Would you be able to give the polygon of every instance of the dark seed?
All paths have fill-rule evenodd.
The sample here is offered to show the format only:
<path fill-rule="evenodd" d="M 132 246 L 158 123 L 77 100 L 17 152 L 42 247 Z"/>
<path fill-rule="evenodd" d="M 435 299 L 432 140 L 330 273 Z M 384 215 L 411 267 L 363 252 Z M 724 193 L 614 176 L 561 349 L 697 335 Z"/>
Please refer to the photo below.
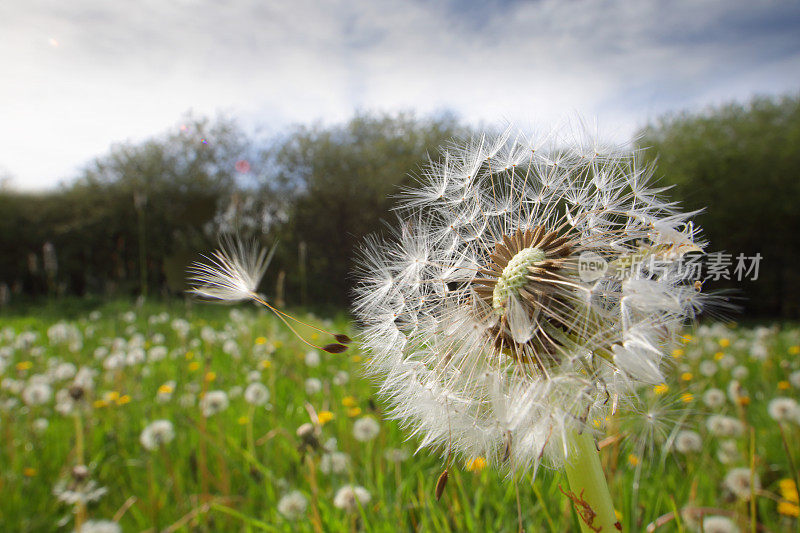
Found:
<path fill-rule="evenodd" d="M 449 474 L 446 468 L 439 477 L 436 485 L 435 494 L 436 500 L 439 501 L 444 491 L 445 487 L 447 483 Z"/>
<path fill-rule="evenodd" d="M 341 353 L 347 350 L 347 346 L 341 344 L 335 343 L 333 344 L 329 344 L 323 347 L 322 346 L 322 350 L 329 353 L 336 354 Z"/>
<path fill-rule="evenodd" d="M 351 338 L 344 334 L 338 334 L 334 336 L 337 341 L 338 342 L 342 344 L 348 344 L 352 342 Z"/>

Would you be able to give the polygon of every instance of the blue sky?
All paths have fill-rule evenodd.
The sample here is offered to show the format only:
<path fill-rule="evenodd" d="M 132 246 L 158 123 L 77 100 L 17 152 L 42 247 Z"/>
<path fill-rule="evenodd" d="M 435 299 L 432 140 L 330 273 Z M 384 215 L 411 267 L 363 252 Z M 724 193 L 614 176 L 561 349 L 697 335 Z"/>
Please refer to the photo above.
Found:
<path fill-rule="evenodd" d="M 663 112 L 685 109 L 696 110 L 733 99 L 745 100 L 754 94 L 778 94 L 800 91 L 800 1 L 676 0 L 659 2 L 610 0 L 596 1 L 567 0 L 458 2 L 353 0 L 272 2 L 261 0 L 150 0 L 121 2 L 102 0 L 10 0 L 0 5 L 0 175 L 12 175 L 15 188 L 42 189 L 72 178 L 88 160 L 107 151 L 112 142 L 139 140 L 176 126 L 183 112 L 212 115 L 222 111 L 240 119 L 247 126 L 276 131 L 294 122 L 343 121 L 355 111 L 413 110 L 423 114 L 450 109 L 474 124 L 514 123 L 524 129 L 542 130 L 579 115 L 597 123 L 603 135 L 620 141 Z"/>

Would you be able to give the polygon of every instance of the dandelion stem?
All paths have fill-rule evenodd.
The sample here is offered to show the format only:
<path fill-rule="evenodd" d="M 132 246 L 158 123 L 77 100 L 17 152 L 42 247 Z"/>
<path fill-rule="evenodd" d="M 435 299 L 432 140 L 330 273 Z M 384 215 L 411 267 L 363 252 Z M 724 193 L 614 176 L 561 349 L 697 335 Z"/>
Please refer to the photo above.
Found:
<path fill-rule="evenodd" d="M 82 416 L 79 410 L 74 416 L 75 424 L 76 442 L 75 446 L 76 462 L 77 465 L 85 465 L 84 436 L 84 432 Z M 76 504 L 75 531 L 80 531 L 86 519 L 86 509 L 85 502 L 79 499 L 79 500 Z"/>
<path fill-rule="evenodd" d="M 565 469 L 571 491 L 567 495 L 571 500 L 578 515 L 582 533 L 591 533 L 599 531 L 606 533 L 617 531 L 619 527 L 615 515 L 610 493 L 602 468 L 599 455 L 594 438 L 589 432 L 575 433 L 571 436 L 570 453 Z"/>

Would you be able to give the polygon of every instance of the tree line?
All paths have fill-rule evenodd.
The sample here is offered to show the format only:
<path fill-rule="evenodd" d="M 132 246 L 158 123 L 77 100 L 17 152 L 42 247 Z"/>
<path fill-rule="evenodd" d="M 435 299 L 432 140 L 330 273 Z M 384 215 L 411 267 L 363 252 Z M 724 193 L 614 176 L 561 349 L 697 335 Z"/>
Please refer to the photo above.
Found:
<path fill-rule="evenodd" d="M 393 196 L 403 186 L 410 185 L 430 155 L 436 158 L 439 148 L 473 131 L 451 113 L 425 117 L 403 114 L 358 114 L 343 124 L 295 126 L 269 139 L 258 139 L 230 118 L 185 117 L 173 130 L 140 143 L 119 144 L 87 164 L 73 182 L 45 193 L 26 193 L 0 187 L 0 305 L 10 300 L 67 294 L 166 295 L 183 292 L 186 265 L 216 245 L 219 233 L 237 230 L 257 236 L 265 246 L 278 245 L 262 289 L 271 296 L 291 304 L 347 305 L 355 250 L 364 237 L 392 219 Z M 666 115 L 645 128 L 636 136 L 647 157 L 657 160 L 657 173 L 686 210 L 707 207 L 697 218 L 714 250 L 763 254 L 758 281 L 717 283 L 717 287 L 733 289 L 750 315 L 799 317 L 800 275 L 795 265 L 800 257 L 800 240 L 794 234 L 800 226 L 796 204 L 800 195 L 800 99 L 796 95 L 773 98 L 757 98 L 745 104 L 731 104 L 699 112 Z"/>

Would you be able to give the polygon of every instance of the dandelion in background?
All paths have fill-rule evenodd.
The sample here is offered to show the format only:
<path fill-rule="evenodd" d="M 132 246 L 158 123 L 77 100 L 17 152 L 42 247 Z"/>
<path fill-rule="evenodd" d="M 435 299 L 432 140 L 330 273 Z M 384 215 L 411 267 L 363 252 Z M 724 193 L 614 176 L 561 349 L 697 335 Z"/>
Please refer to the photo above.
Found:
<path fill-rule="evenodd" d="M 212 416 L 227 409 L 229 405 L 229 401 L 227 393 L 221 390 L 213 390 L 204 394 L 200 401 L 200 408 L 203 416 L 207 418 Z"/>
<path fill-rule="evenodd" d="M 793 398 L 779 397 L 770 401 L 767 409 L 770 417 L 777 422 L 788 422 L 800 423 L 800 406 Z"/>
<path fill-rule="evenodd" d="M 267 387 L 261 383 L 255 382 L 247 386 L 244 392 L 244 398 L 247 403 L 256 406 L 263 406 L 269 401 L 270 393 Z"/>
<path fill-rule="evenodd" d="M 704 297 L 679 261 L 688 252 L 700 252 L 699 229 L 652 185 L 653 169 L 640 166 L 638 155 L 588 142 L 554 138 L 549 145 L 528 142 L 508 131 L 496 137 L 481 136 L 462 147 L 452 148 L 425 170 L 418 186 L 404 191 L 399 209 L 400 223 L 389 240 L 371 238 L 363 249 L 354 311 L 364 325 L 363 339 L 370 356 L 367 369 L 381 378 L 381 392 L 391 406 L 390 415 L 404 421 L 423 446 L 441 448 L 447 457 L 456 454 L 466 461 L 477 456 L 515 472 L 535 470 L 542 461 L 565 467 L 575 503 L 583 497 L 596 516 L 581 526 L 615 530 L 616 520 L 595 447 L 593 422 L 637 403 L 639 386 L 663 383 L 662 358 L 671 351 L 679 329 L 701 309 Z"/>
<path fill-rule="evenodd" d="M 702 527 L 702 531 L 705 533 L 738 533 L 740 530 L 734 521 L 727 517 L 721 516 L 708 516 L 703 518 Z"/>
<path fill-rule="evenodd" d="M 380 431 L 380 424 L 372 417 L 365 416 L 356 421 L 353 426 L 353 434 L 355 439 L 361 442 L 368 442 L 377 437 Z"/>
<path fill-rule="evenodd" d="M 702 450 L 703 442 L 701 437 L 697 432 L 689 430 L 681 430 L 675 437 L 673 444 L 674 448 L 680 453 L 685 454 L 696 453 Z"/>
<path fill-rule="evenodd" d="M 140 436 L 140 442 L 145 449 L 149 451 L 153 451 L 158 449 L 162 446 L 167 444 L 173 440 L 175 436 L 173 424 L 168 420 L 156 420 L 145 427 Z"/>
<path fill-rule="evenodd" d="M 349 485 L 345 485 L 336 492 L 333 503 L 335 507 L 351 512 L 358 510 L 359 506 L 365 506 L 371 499 L 371 495 L 363 486 Z"/>
<path fill-rule="evenodd" d="M 80 528 L 76 529 L 76 533 L 121 533 L 122 530 L 118 523 L 114 521 L 104 520 L 87 520 Z"/>
<path fill-rule="evenodd" d="M 748 468 L 734 468 L 727 473 L 723 481 L 723 486 L 734 495 L 741 500 L 749 500 L 754 492 L 756 492 L 761 489 L 759 474 L 752 474 L 752 483 L 751 480 L 751 470 Z"/>
<path fill-rule="evenodd" d="M 189 292 L 204 299 L 233 302 L 250 300 L 263 306 L 271 311 L 303 342 L 311 347 L 331 353 L 340 353 L 346 351 L 350 338 L 343 334 L 333 334 L 299 320 L 269 304 L 264 297 L 257 292 L 258 286 L 270 263 L 275 251 L 275 246 L 268 252 L 255 241 L 246 242 L 238 238 L 221 237 L 220 248 L 205 258 L 207 262 L 196 262 L 191 265 L 188 271 L 189 276 L 188 281 L 192 288 Z M 334 337 L 336 342 L 321 347 L 313 344 L 302 337 L 288 322 L 293 321 Z"/>
<path fill-rule="evenodd" d="M 307 498 L 300 492 L 295 490 L 281 497 L 277 506 L 278 511 L 285 517 L 290 520 L 296 520 L 302 517 L 306 511 L 308 503 Z"/>

